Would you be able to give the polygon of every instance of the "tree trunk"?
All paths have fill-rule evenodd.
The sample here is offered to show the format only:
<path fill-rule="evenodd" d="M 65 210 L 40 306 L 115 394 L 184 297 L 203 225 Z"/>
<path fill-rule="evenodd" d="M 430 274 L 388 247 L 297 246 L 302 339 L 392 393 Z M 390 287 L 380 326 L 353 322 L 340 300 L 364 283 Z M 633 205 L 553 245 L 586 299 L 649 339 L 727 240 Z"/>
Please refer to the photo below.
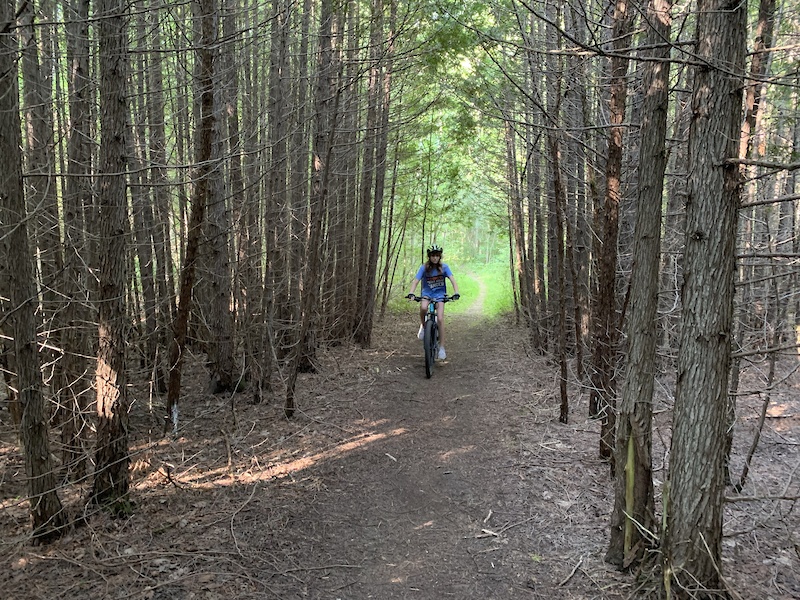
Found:
<path fill-rule="evenodd" d="M 738 143 L 741 130 L 742 80 L 744 65 L 747 5 L 727 0 L 699 0 L 696 55 L 707 66 L 697 67 L 692 101 L 693 115 L 690 130 L 690 165 L 684 261 L 683 309 L 672 437 L 664 563 L 665 582 L 682 598 L 716 598 L 722 585 L 721 572 L 722 512 L 724 485 L 724 456 L 727 396 L 732 331 L 735 261 L 735 239 L 741 190 L 739 169 L 733 161 L 738 155 Z M 725 63 L 716 62 L 723 55 Z"/>
<path fill-rule="evenodd" d="M 98 282 L 98 312 L 99 330 L 97 366 L 95 378 L 98 420 L 92 501 L 106 506 L 116 515 L 130 512 L 128 436 L 129 405 L 127 389 L 126 364 L 127 316 L 125 310 L 125 289 L 127 273 L 126 236 L 127 229 L 126 160 L 127 144 L 127 104 L 126 97 L 128 49 L 127 44 L 127 4 L 119 0 L 101 0 L 98 11 L 100 55 L 101 133 L 100 179 L 97 199 L 100 259 Z"/>
<path fill-rule="evenodd" d="M 291 115 L 292 128 L 289 133 L 289 181 L 288 206 L 290 218 L 290 227 L 287 251 L 290 271 L 296 273 L 301 272 L 305 262 L 304 257 L 306 237 L 304 223 L 309 201 L 310 128 L 308 123 L 310 86 L 309 81 L 309 50 L 311 19 L 314 12 L 310 0 L 303 0 L 303 8 L 300 23 L 300 33 L 299 52 L 291 51 L 294 58 L 293 76 L 294 86 L 287 85 L 287 93 L 291 92 L 294 101 L 289 108 Z M 289 295 L 291 299 L 291 313 L 293 322 L 298 322 L 300 318 L 301 281 L 299 277 L 291 277 L 289 283 Z M 309 358 L 303 365 L 310 371 L 314 368 Z M 313 356 L 313 351 L 307 349 L 306 356 Z"/>
<path fill-rule="evenodd" d="M 547 256 L 543 258 L 542 268 L 543 288 L 547 290 L 543 304 L 542 319 L 543 327 L 546 331 L 545 337 L 557 345 L 557 326 L 551 326 L 553 322 L 557 323 L 559 308 L 557 304 L 558 276 L 561 266 L 556 248 L 561 241 L 556 238 L 558 230 L 556 200 L 553 188 L 549 189 L 546 198 L 547 212 L 543 217 L 542 232 L 544 236 L 540 242 L 547 245 Z M 550 126 L 557 128 L 561 126 L 560 101 L 562 64 L 559 56 L 561 40 L 556 25 L 547 25 L 545 35 L 548 54 L 546 61 L 546 76 L 545 89 L 547 106 L 545 112 Z M 550 22 L 557 25 L 562 19 L 561 6 L 556 3 L 550 3 L 547 9 Z M 551 172 L 549 176 L 551 180 L 555 180 L 554 169 L 558 166 L 551 161 L 549 167 Z M 551 160 L 553 151 L 552 146 L 549 150 Z"/>
<path fill-rule="evenodd" d="M 61 346 L 60 300 L 57 293 L 57 280 L 63 268 L 57 198 L 53 113 L 50 69 L 41 65 L 39 47 L 47 47 L 43 42 L 47 28 L 34 22 L 34 2 L 23 3 L 20 17 L 22 40 L 22 65 L 24 100 L 26 119 L 26 200 L 37 225 L 36 231 L 32 231 L 37 247 L 38 261 L 41 266 L 43 320 L 52 326 L 46 333 L 51 348 Z M 45 9 L 42 17 L 47 18 L 46 7 L 39 6 L 39 11 Z"/>
<path fill-rule="evenodd" d="M 309 331 L 318 300 L 321 238 L 323 230 L 323 217 L 326 213 L 327 189 L 330 172 L 330 161 L 337 116 L 338 100 L 337 72 L 333 40 L 337 33 L 338 22 L 333 0 L 322 0 L 320 16 L 319 35 L 320 40 L 317 78 L 315 89 L 315 113 L 312 167 L 312 185 L 311 189 L 307 259 L 303 274 L 303 290 L 301 323 L 289 368 L 284 410 L 286 417 L 292 417 L 295 410 L 294 393 L 302 352 L 302 343 Z"/>
<path fill-rule="evenodd" d="M 606 172 L 606 190 L 601 216 L 601 246 L 598 261 L 597 287 L 592 310 L 593 337 L 590 402 L 590 414 L 601 418 L 600 456 L 608 459 L 614 472 L 613 439 L 615 425 L 616 393 L 614 375 L 616 365 L 617 315 L 616 271 L 617 265 L 617 242 L 619 227 L 619 210 L 622 184 L 621 175 L 623 153 L 624 123 L 626 111 L 628 59 L 624 55 L 624 51 L 630 44 L 629 36 L 631 31 L 634 11 L 628 9 L 628 4 L 623 0 L 617 0 L 614 13 L 613 47 L 619 53 L 611 58 L 611 96 L 609 106 L 611 128 L 609 132 Z"/>
<path fill-rule="evenodd" d="M 235 391 L 237 384 L 235 377 L 236 363 L 235 359 L 234 320 L 231 312 L 232 292 L 230 229 L 230 201 L 226 197 L 226 180 L 223 165 L 223 141 L 227 128 L 227 120 L 222 97 L 225 82 L 221 81 L 222 75 L 217 69 L 214 74 L 214 119 L 212 135 L 211 173 L 207 208 L 206 241 L 208 248 L 208 275 L 210 291 L 209 322 L 210 338 L 208 342 L 209 390 L 214 394 Z M 219 54 L 215 54 L 214 60 L 219 59 Z"/>
<path fill-rule="evenodd" d="M 587 133 L 575 137 L 571 145 L 576 161 L 575 176 L 576 181 L 574 227 L 571 234 L 569 224 L 567 226 L 567 243 L 568 259 L 570 263 L 574 299 L 576 352 L 575 351 L 576 376 L 581 382 L 585 382 L 585 362 L 584 354 L 589 336 L 590 300 L 589 291 L 591 234 L 587 208 L 588 188 L 587 181 L 594 166 L 587 167 L 588 149 L 591 142 L 587 127 L 587 89 L 592 87 L 586 84 L 589 77 L 586 61 L 574 57 L 570 70 L 578 75 L 568 83 L 569 98 L 571 106 L 572 125 L 577 131 L 583 128 Z M 580 10 L 573 4 L 570 11 L 575 38 L 583 42 L 587 39 L 586 13 Z"/>
<path fill-rule="evenodd" d="M 566 264 L 564 254 L 564 212 L 563 207 L 566 201 L 566 195 L 561 174 L 561 168 L 560 143 L 557 132 L 553 130 L 549 134 L 549 140 L 553 170 L 553 195 L 555 199 L 556 218 L 555 222 L 556 230 L 554 238 L 557 242 L 555 253 L 560 267 L 558 271 L 557 284 L 556 304 L 558 308 L 558 326 L 556 330 L 556 343 L 558 350 L 559 376 L 559 395 L 560 401 L 559 422 L 567 424 L 569 415 L 569 405 L 567 392 L 566 319 L 566 297 L 565 274 Z"/>
<path fill-rule="evenodd" d="M 145 78 L 150 69 L 148 53 L 141 51 L 134 54 L 133 82 L 136 88 L 136 94 L 131 100 L 130 114 L 132 127 L 128 153 L 131 158 L 131 203 L 133 215 L 133 238 L 135 242 L 135 257 L 138 261 L 138 268 L 132 270 L 134 283 L 137 279 L 141 282 L 143 318 L 139 312 L 134 320 L 138 327 L 144 326 L 140 342 L 141 361 L 148 375 L 156 383 L 159 377 L 158 360 L 159 349 L 157 311 L 159 304 L 156 291 L 155 260 L 152 232 L 154 231 L 153 216 L 152 187 L 148 179 L 149 171 L 147 163 L 147 113 L 145 105 L 147 83 Z M 137 39 L 141 45 L 147 38 L 147 22 L 145 12 L 141 10 L 136 16 Z"/>
<path fill-rule="evenodd" d="M 509 106 L 499 108 L 504 117 L 503 125 L 505 146 L 506 185 L 508 186 L 508 207 L 512 240 L 512 256 L 514 277 L 519 287 L 519 303 L 526 325 L 532 327 L 532 317 L 535 312 L 532 306 L 532 300 L 529 295 L 529 282 L 525 239 L 525 232 L 519 174 L 517 165 L 516 144 L 516 135 L 513 124 L 514 117 Z"/>
<path fill-rule="evenodd" d="M 18 400 L 22 410 L 21 433 L 34 538 L 44 540 L 57 536 L 66 520 L 56 491 L 57 485 L 51 457 L 36 335 L 35 314 L 36 287 L 28 231 L 22 173 L 21 138 L 16 60 L 18 47 L 14 36 L 15 2 L 5 0 L 0 3 L 0 89 L 5 90 L 0 95 L 0 154 L 4 162 L 0 175 L 0 282 L 11 298 L 7 300 L 0 298 L 0 323 L 10 322 L 8 329 L 13 337 L 17 371 L 16 384 Z"/>
<path fill-rule="evenodd" d="M 170 344 L 169 326 L 175 315 L 175 287 L 173 274 L 175 270 L 171 242 L 171 230 L 170 190 L 168 186 L 166 127 L 164 85 L 162 72 L 163 64 L 161 53 L 161 37 L 160 9 L 155 1 L 149 10 L 149 35 L 154 49 L 150 57 L 150 68 L 148 72 L 149 86 L 148 100 L 146 106 L 149 130 L 150 170 L 149 178 L 153 188 L 154 205 L 150 208 L 153 213 L 154 225 L 152 235 L 156 260 L 155 275 L 159 303 L 156 312 L 158 328 L 158 345 L 161 355 L 154 364 L 156 387 L 159 392 L 164 393 L 168 389 L 165 374 L 165 350 Z"/>
<path fill-rule="evenodd" d="M 646 6 L 646 22 L 650 25 L 644 45 L 654 48 L 646 54 L 652 61 L 645 62 L 642 86 L 644 97 L 640 137 L 642 144 L 639 157 L 639 179 L 630 296 L 630 311 L 628 323 L 628 357 L 616 433 L 616 463 L 619 467 L 616 472 L 614 509 L 611 518 L 610 544 L 605 558 L 608 562 L 626 568 L 642 559 L 648 541 L 642 530 L 652 531 L 655 523 L 652 472 L 652 408 L 656 354 L 658 294 L 663 183 L 666 166 L 666 132 L 669 97 L 669 46 L 659 44 L 671 36 L 671 0 L 649 0 Z"/>
<path fill-rule="evenodd" d="M 397 1 L 391 1 L 389 30 L 385 44 L 386 54 L 380 53 L 377 58 L 383 57 L 383 68 L 378 68 L 377 95 L 377 124 L 375 155 L 374 202 L 370 231 L 370 249 L 366 269 L 364 308 L 361 319 L 363 336 L 362 342 L 367 348 L 370 344 L 375 314 L 376 294 L 376 283 L 382 223 L 387 165 L 389 118 L 393 69 L 392 61 L 394 50 L 394 25 L 397 7 Z M 383 0 L 377 0 L 373 5 L 377 21 L 377 40 L 381 41 L 383 34 Z"/>
<path fill-rule="evenodd" d="M 199 115 L 195 137 L 196 172 L 192 197 L 192 208 L 187 231 L 187 239 L 181 276 L 177 313 L 173 325 L 173 336 L 169 357 L 169 379 L 166 404 L 165 433 L 170 427 L 175 434 L 178 424 L 178 404 L 180 393 L 183 361 L 196 267 L 209 189 L 209 179 L 212 174 L 210 161 L 211 157 L 214 122 L 213 77 L 214 72 L 213 47 L 216 40 L 217 17 L 215 0 L 198 0 L 201 17 L 201 31 L 197 51 L 198 56 L 197 91 L 199 98 Z"/>
<path fill-rule="evenodd" d="M 688 132 L 691 115 L 690 92 L 678 91 L 675 95 L 674 105 L 673 128 L 670 137 L 676 141 L 673 149 L 669 151 L 667 172 L 676 174 L 667 177 L 667 193 L 662 240 L 662 257 L 660 283 L 659 312 L 660 316 L 659 353 L 664 356 L 665 368 L 674 368 L 679 336 L 680 282 L 682 278 L 682 263 L 679 257 L 683 247 L 683 234 L 685 227 L 685 211 L 688 157 Z M 687 67 L 677 77 L 679 90 L 691 89 L 693 78 L 693 70 Z"/>
<path fill-rule="evenodd" d="M 86 261 L 86 215 L 92 204 L 92 190 L 89 175 L 91 166 L 90 121 L 91 81 L 89 77 L 89 0 L 81 0 L 72 5 L 65 3 L 67 58 L 70 74 L 68 82 L 70 125 L 67 146 L 67 174 L 63 196 L 63 241 L 64 268 L 61 281 L 65 330 L 62 339 L 64 354 L 55 375 L 55 387 L 59 409 L 58 420 L 61 426 L 62 459 L 69 476 L 82 477 L 85 473 L 89 446 L 87 421 L 88 399 L 83 390 L 89 387 L 87 357 L 90 353 L 89 336 L 83 324 L 88 322 L 85 307 L 89 305 L 87 273 L 83 266 Z"/>
<path fill-rule="evenodd" d="M 347 339 L 352 336 L 355 327 L 353 306 L 358 287 L 358 275 L 356 265 L 356 232 L 358 161 L 357 138 L 360 128 L 358 117 L 360 102 L 360 85 L 348 85 L 341 93 L 341 124 L 337 138 L 339 142 L 331 151 L 330 200 L 326 202 L 328 227 L 326 250 L 330 260 L 323 276 L 336 284 L 329 290 L 325 313 L 328 336 L 334 339 Z M 353 0 L 348 0 L 346 28 L 347 33 L 346 52 L 342 67 L 344 80 L 355 82 L 363 68 L 358 59 L 358 11 Z"/>
<path fill-rule="evenodd" d="M 249 374 L 252 385 L 251 401 L 258 404 L 268 398 L 272 391 L 271 382 L 273 343 L 268 316 L 270 314 L 264 287 L 265 277 L 262 261 L 265 251 L 264 236 L 261 229 L 262 215 L 259 199 L 261 195 L 260 183 L 262 179 L 258 167 L 261 161 L 259 150 L 261 146 L 258 123 L 261 112 L 262 91 L 265 86 L 260 85 L 260 72 L 257 67 L 259 46 L 255 41 L 258 19 L 257 11 L 252 11 L 252 22 L 248 23 L 254 36 L 246 40 L 245 46 L 252 49 L 244 63 L 243 83 L 244 97 L 242 102 L 243 122 L 243 149 L 244 205 L 242 209 L 243 216 L 241 220 L 239 252 L 242 279 L 241 288 L 245 343 L 245 369 Z"/>
<path fill-rule="evenodd" d="M 533 351 L 543 353 L 543 344 L 539 320 L 544 292 L 540 285 L 539 256 L 540 249 L 538 245 L 537 223 L 541 221 L 541 200 L 542 196 L 541 171 L 541 163 L 537 137 L 539 119 L 533 98 L 526 98 L 525 149 L 526 153 L 525 170 L 525 191 L 527 199 L 527 253 L 526 257 L 528 278 L 528 323 L 530 340 Z M 532 14 L 528 23 L 527 40 L 527 68 L 526 72 L 527 86 L 533 96 L 539 88 L 540 71 L 533 43 L 536 22 Z"/>
<path fill-rule="evenodd" d="M 744 93 L 744 116 L 739 144 L 739 158 L 749 158 L 753 153 L 753 140 L 756 134 L 756 128 L 761 119 L 760 107 L 764 97 L 764 81 L 770 57 L 774 26 L 775 0 L 761 0 L 750 69 L 750 77 Z M 731 371 L 729 392 L 728 423 L 725 454 L 727 471 L 733 442 L 734 424 L 736 417 L 736 399 L 740 378 L 740 358 L 733 358 L 731 365 Z M 743 345 L 748 318 L 734 320 L 734 335 L 737 347 Z M 750 180 L 747 189 L 755 198 L 758 182 L 756 168 L 742 167 L 742 175 L 747 179 L 749 169 Z M 741 265 L 739 269 L 742 296 L 748 296 L 752 287 L 747 278 L 756 279 Z M 768 294 L 763 303 L 767 305 L 778 302 L 778 298 Z M 749 312 L 754 303 L 746 299 L 740 305 Z M 747 223 L 756 222 L 757 218 L 754 213 L 753 218 L 745 219 Z M 731 481 L 729 472 L 725 479 Z M 765 339 L 765 346 L 770 343 Z"/>
<path fill-rule="evenodd" d="M 352 306 L 354 310 L 354 339 L 364 347 L 369 347 L 372 326 L 371 319 L 374 310 L 374 273 L 369 269 L 374 263 L 372 254 L 378 250 L 372 247 L 373 216 L 379 211 L 378 200 L 374 195 L 378 168 L 377 157 L 382 76 L 383 24 L 383 0 L 373 0 L 372 5 L 372 17 L 370 21 L 370 63 L 367 94 L 367 107 L 363 149 L 359 204 L 359 221 L 357 243 L 357 258 L 358 277 L 357 294 Z"/>

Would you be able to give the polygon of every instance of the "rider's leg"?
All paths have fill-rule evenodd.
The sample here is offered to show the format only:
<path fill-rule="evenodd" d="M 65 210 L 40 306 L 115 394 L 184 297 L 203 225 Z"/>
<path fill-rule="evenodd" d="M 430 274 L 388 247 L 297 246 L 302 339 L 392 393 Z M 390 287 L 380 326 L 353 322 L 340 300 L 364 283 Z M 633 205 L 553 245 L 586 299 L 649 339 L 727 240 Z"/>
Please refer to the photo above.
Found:
<path fill-rule="evenodd" d="M 439 342 L 439 346 L 444 346 L 444 302 L 439 302 L 436 307 L 437 313 L 438 332 Z"/>

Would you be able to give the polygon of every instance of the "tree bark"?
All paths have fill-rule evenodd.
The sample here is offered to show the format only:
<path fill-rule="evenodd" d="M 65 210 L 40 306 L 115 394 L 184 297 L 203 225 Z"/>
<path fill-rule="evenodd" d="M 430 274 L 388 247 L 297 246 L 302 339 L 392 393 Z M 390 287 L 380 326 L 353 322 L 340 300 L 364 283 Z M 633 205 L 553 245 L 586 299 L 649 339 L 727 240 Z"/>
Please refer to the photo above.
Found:
<path fill-rule="evenodd" d="M 26 200 L 37 225 L 36 231 L 31 231 L 35 238 L 42 283 L 41 293 L 44 321 L 52 325 L 46 334 L 50 341 L 48 347 L 60 347 L 60 305 L 56 282 L 63 268 L 61 246 L 56 178 L 52 96 L 51 87 L 52 78 L 46 64 L 42 66 L 39 48 L 47 48 L 44 42 L 46 27 L 35 23 L 33 2 L 23 3 L 21 13 L 23 93 L 26 121 Z M 39 11 L 45 13 L 49 7 L 40 2 Z"/>
<path fill-rule="evenodd" d="M 234 391 L 238 385 L 235 379 L 236 363 L 235 359 L 234 322 L 231 305 L 233 299 L 231 265 L 230 222 L 230 201 L 226 196 L 226 175 L 223 162 L 224 144 L 223 139 L 227 130 L 227 120 L 222 97 L 224 86 L 221 73 L 216 69 L 213 77 L 214 115 L 209 193 L 207 208 L 206 236 L 210 301 L 209 312 L 209 329 L 211 334 L 208 344 L 209 390 L 214 394 Z M 221 57 L 216 51 L 214 61 Z"/>
<path fill-rule="evenodd" d="M 160 52 L 162 36 L 160 17 L 161 6 L 154 2 L 149 11 L 149 34 L 155 51 L 150 55 L 150 68 L 148 72 L 149 86 L 148 100 L 146 106 L 150 133 L 148 141 L 150 153 L 150 169 L 149 180 L 154 187 L 153 194 L 154 204 L 152 208 L 155 223 L 152 233 L 156 261 L 155 272 L 157 295 L 160 301 L 157 308 L 157 315 L 159 331 L 159 345 L 162 355 L 156 364 L 156 383 L 158 391 L 162 393 L 166 392 L 167 386 L 165 374 L 165 349 L 169 347 L 169 326 L 175 315 L 175 297 L 174 266 L 171 239 L 171 225 L 170 192 L 167 168 L 167 151 L 164 83 L 162 71 L 165 65 Z"/>
<path fill-rule="evenodd" d="M 753 141 L 756 136 L 762 113 L 760 109 L 765 93 L 763 80 L 767 72 L 771 51 L 774 26 L 775 0 L 761 0 L 750 67 L 750 77 L 744 91 L 744 116 L 739 144 L 739 158 L 744 159 L 763 155 L 763 147 L 754 151 Z M 734 424 L 736 417 L 736 394 L 738 390 L 740 378 L 740 359 L 735 357 L 732 361 L 729 390 L 728 423 L 725 454 L 727 471 L 733 442 Z M 739 268 L 740 289 L 743 297 L 741 305 L 750 315 L 753 311 L 749 308 L 755 303 L 769 305 L 779 301 L 777 296 L 768 295 L 760 302 L 754 302 L 749 298 L 753 285 L 747 279 L 756 279 L 754 271 L 750 272 L 743 264 Z M 758 182 L 756 166 L 741 166 L 742 176 L 750 180 L 747 186 L 751 202 L 756 197 Z M 741 346 L 747 334 L 746 323 L 750 320 L 746 317 L 734 320 L 734 334 L 736 346 Z M 768 216 L 759 219 L 758 214 L 759 207 L 751 207 L 752 215 L 744 220 L 748 227 L 758 220 L 768 221 Z M 725 479 L 732 481 L 729 472 Z"/>
<path fill-rule="evenodd" d="M 649 540 L 643 532 L 653 530 L 655 521 L 652 473 L 652 408 L 656 354 L 658 294 L 663 183 L 667 160 L 666 147 L 666 133 L 669 96 L 670 46 L 660 44 L 671 37 L 671 0 L 648 0 L 644 19 L 649 25 L 645 45 L 654 49 L 645 54 L 653 60 L 645 63 L 642 85 L 644 96 L 640 136 L 639 177 L 630 296 L 630 311 L 627 324 L 628 357 L 619 410 L 616 435 L 616 463 L 619 467 L 616 472 L 614 509 L 611 518 L 611 530 L 609 547 L 605 557 L 608 562 L 626 568 L 641 560 Z"/>
<path fill-rule="evenodd" d="M 595 292 L 592 312 L 593 336 L 590 402 L 590 415 L 601 417 L 600 457 L 609 459 L 613 473 L 614 466 L 613 447 L 613 437 L 615 425 L 616 393 L 614 375 L 616 365 L 617 317 L 616 271 L 617 265 L 617 246 L 619 226 L 619 210 L 622 186 L 621 176 L 624 136 L 624 123 L 626 111 L 628 58 L 624 56 L 624 51 L 629 45 L 634 11 L 629 9 L 626 0 L 617 0 L 614 13 L 613 46 L 618 53 L 611 58 L 611 96 L 609 105 L 610 123 L 606 169 L 606 190 L 600 218 L 602 243 L 598 260 L 597 288 Z"/>
<path fill-rule="evenodd" d="M 5 328 L 4 323 L 10 322 L 8 329 L 13 337 L 17 371 L 16 384 L 18 400 L 22 410 L 21 433 L 34 539 L 45 540 L 59 535 L 65 519 L 61 503 L 56 491 L 57 485 L 50 450 L 35 323 L 36 287 L 28 230 L 22 172 L 18 77 L 16 61 L 18 46 L 13 32 L 15 28 L 15 2 L 5 0 L 0 3 L 0 89 L 5 90 L 0 95 L 0 154 L 4 162 L 0 175 L 0 282 L 11 298 L 5 299 L 0 294 L 0 327 Z"/>
<path fill-rule="evenodd" d="M 374 274 L 371 270 L 373 255 L 378 250 L 372 246 L 373 215 L 380 210 L 378 199 L 374 196 L 377 177 L 377 154 L 379 134 L 379 120 L 380 110 L 383 37 L 383 0 L 373 0 L 370 23 L 369 70 L 367 89 L 367 104 L 360 184 L 357 247 L 357 258 L 358 280 L 356 298 L 351 304 L 354 315 L 354 339 L 364 347 L 368 347 L 371 340 L 371 318 L 374 311 Z"/>
<path fill-rule="evenodd" d="M 746 27 L 746 4 L 729 0 L 699 0 L 696 55 L 705 64 L 695 72 L 689 154 L 690 164 L 684 260 L 683 308 L 673 424 L 663 571 L 666 581 L 680 598 L 717 598 L 722 585 L 721 572 L 722 511 L 724 486 L 724 460 L 726 413 L 732 332 L 735 261 L 735 240 L 741 189 L 740 172 L 733 159 L 737 157 L 740 134 Z"/>
<path fill-rule="evenodd" d="M 525 149 L 526 153 L 525 170 L 525 189 L 527 200 L 527 261 L 529 306 L 528 323 L 531 346 L 534 351 L 541 354 L 544 347 L 539 320 L 543 304 L 544 289 L 541 280 L 542 267 L 538 263 L 543 260 L 538 228 L 541 223 L 541 200 L 543 196 L 541 178 L 541 157 L 537 135 L 539 119 L 533 98 L 540 87 L 540 71 L 537 54 L 533 51 L 536 28 L 536 19 L 531 15 L 524 33 L 527 37 L 526 68 L 527 87 L 531 92 L 526 101 Z"/>
<path fill-rule="evenodd" d="M 390 22 L 385 44 L 382 39 L 384 34 L 383 0 L 377 0 L 373 5 L 377 21 L 377 38 L 381 43 L 376 59 L 380 59 L 377 77 L 377 107 L 375 155 L 375 172 L 373 196 L 373 207 L 370 230 L 370 249 L 366 269 L 366 277 L 364 293 L 364 310 L 361 318 L 363 338 L 362 342 L 367 348 L 370 344 L 375 315 L 375 309 L 377 292 L 376 283 L 383 213 L 387 164 L 389 121 L 389 115 L 392 93 L 393 59 L 394 47 L 394 30 L 397 7 L 397 1 L 390 1 Z M 384 54 L 383 50 L 384 44 L 386 49 Z"/>
<path fill-rule="evenodd" d="M 300 328 L 289 367 L 284 412 L 287 417 L 293 417 L 295 409 L 295 389 L 302 353 L 302 344 L 310 329 L 319 294 L 320 250 L 330 173 L 330 161 L 337 115 L 339 92 L 337 76 L 336 53 L 333 41 L 338 34 L 338 20 L 333 0 L 322 0 L 320 16 L 319 35 L 320 43 L 319 47 L 315 91 L 315 109 L 309 225 L 307 259 L 303 274 L 303 292 Z"/>
<path fill-rule="evenodd" d="M 566 202 L 566 195 L 561 174 L 561 159 L 560 142 L 556 131 L 550 131 L 549 140 L 553 170 L 553 195 L 555 199 L 556 218 L 555 223 L 556 229 L 554 237 L 557 242 L 555 253 L 560 266 L 557 276 L 557 287 L 556 304 L 558 308 L 558 325 L 556 331 L 556 343 L 558 350 L 559 376 L 559 395 L 560 401 L 559 422 L 566 424 L 569 418 L 569 405 L 567 392 L 566 319 L 566 296 L 565 275 L 566 263 L 564 255 L 564 212 L 563 207 Z"/>
<path fill-rule="evenodd" d="M 198 69 L 196 86 L 199 98 L 199 114 L 195 136 L 196 173 L 192 199 L 192 208 L 187 230 L 187 239 L 181 276 L 177 313 L 173 325 L 173 336 L 169 357 L 169 379 L 166 404 L 165 433 L 170 427 L 175 434 L 178 424 L 178 407 L 181 385 L 183 359 L 187 336 L 187 331 L 199 249 L 209 190 L 213 131 L 215 117 L 213 95 L 214 52 L 213 47 L 217 37 L 217 17 L 215 0 L 198 0 L 201 22 L 200 38 L 197 49 Z"/>
<path fill-rule="evenodd" d="M 147 151 L 147 113 L 145 104 L 147 84 L 146 75 L 150 69 L 148 52 L 141 51 L 134 54 L 133 83 L 137 92 L 130 102 L 131 132 L 128 154 L 131 158 L 131 200 L 135 257 L 138 261 L 138 269 L 134 268 L 132 279 L 141 283 L 143 320 L 139 313 L 134 320 L 139 328 L 143 327 L 139 343 L 142 363 L 148 376 L 157 384 L 159 377 L 158 359 L 159 349 L 157 311 L 159 304 L 157 294 L 153 237 L 154 226 L 152 193 L 153 189 L 150 184 Z M 143 10 L 136 13 L 136 38 L 141 45 L 147 40 L 147 16 Z"/>
<path fill-rule="evenodd" d="M 98 217 L 100 265 L 98 280 L 98 310 L 99 332 L 97 367 L 95 377 L 98 422 L 95 455 L 95 472 L 91 500 L 108 507 L 113 513 L 124 514 L 130 512 L 128 436 L 129 405 L 127 388 L 126 363 L 127 318 L 125 304 L 125 288 L 127 273 L 126 237 L 127 229 L 126 157 L 128 132 L 126 88 L 128 74 L 127 3 L 119 0 L 101 0 L 98 11 L 100 52 L 101 138 L 100 175 L 98 195 Z"/>
<path fill-rule="evenodd" d="M 242 277 L 241 288 L 245 343 L 245 369 L 252 383 L 251 402 L 261 403 L 272 393 L 271 378 L 273 350 L 273 341 L 268 317 L 271 309 L 267 301 L 269 297 L 265 292 L 265 274 L 262 265 L 265 243 L 261 228 L 262 214 L 259 199 L 261 195 L 259 164 L 262 160 L 259 153 L 260 143 L 258 123 L 262 111 L 261 99 L 264 86 L 260 85 L 260 72 L 258 68 L 258 45 L 255 41 L 258 19 L 257 11 L 251 11 L 253 21 L 248 23 L 253 36 L 247 38 L 245 46 L 251 49 L 244 63 L 243 81 L 244 97 L 242 102 L 243 124 L 243 150 L 244 203 L 240 228 L 239 257 Z"/>
<path fill-rule="evenodd" d="M 55 387 L 59 409 L 58 420 L 61 425 L 62 458 L 69 474 L 79 478 L 85 474 L 89 443 L 85 418 L 88 411 L 88 397 L 83 391 L 89 387 L 87 357 L 89 353 L 89 336 L 83 324 L 87 322 L 86 309 L 89 303 L 87 274 L 84 268 L 86 247 L 86 215 L 92 204 L 92 190 L 89 175 L 91 166 L 90 123 L 91 84 L 89 76 L 89 0 L 78 0 L 73 4 L 65 3 L 67 57 L 69 68 L 68 83 L 70 124 L 67 145 L 67 174 L 63 196 L 63 248 L 64 264 L 60 289 L 63 299 L 63 320 L 65 329 L 62 340 L 64 354 L 55 373 Z"/>

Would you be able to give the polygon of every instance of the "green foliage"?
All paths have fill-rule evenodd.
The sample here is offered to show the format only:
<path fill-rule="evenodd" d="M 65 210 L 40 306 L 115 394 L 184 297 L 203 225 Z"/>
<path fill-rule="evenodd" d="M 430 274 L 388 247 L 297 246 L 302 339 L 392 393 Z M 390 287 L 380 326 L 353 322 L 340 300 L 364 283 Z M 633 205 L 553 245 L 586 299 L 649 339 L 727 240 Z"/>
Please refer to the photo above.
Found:
<path fill-rule="evenodd" d="M 484 50 L 487 39 L 476 32 L 497 30 L 498 22 L 493 6 L 480 2 L 466 3 L 454 0 L 421 0 L 405 18 L 410 36 L 402 36 L 404 46 L 397 53 L 414 57 L 413 68 L 396 70 L 395 88 L 402 90 L 402 103 L 395 104 L 397 129 L 393 133 L 394 143 L 390 145 L 396 157 L 397 169 L 392 187 L 392 245 L 403 239 L 394 285 L 406 286 L 424 256 L 423 249 L 433 242 L 445 246 L 445 260 L 450 264 L 483 264 L 507 260 L 508 246 L 507 201 L 502 131 L 498 121 L 485 110 L 491 103 L 484 90 L 487 76 L 496 77 L 495 68 L 486 58 Z"/>

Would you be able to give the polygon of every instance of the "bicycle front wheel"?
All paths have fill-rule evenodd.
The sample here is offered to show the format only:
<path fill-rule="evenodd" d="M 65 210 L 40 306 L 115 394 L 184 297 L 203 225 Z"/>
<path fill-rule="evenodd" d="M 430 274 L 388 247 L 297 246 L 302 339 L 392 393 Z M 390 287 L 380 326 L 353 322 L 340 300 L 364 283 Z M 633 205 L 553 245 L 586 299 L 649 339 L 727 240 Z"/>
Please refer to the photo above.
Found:
<path fill-rule="evenodd" d="M 425 367 L 426 377 L 429 378 L 432 376 L 436 354 L 436 341 L 437 333 L 435 324 L 432 320 L 428 320 L 425 325 L 424 334 L 424 343 Z"/>

